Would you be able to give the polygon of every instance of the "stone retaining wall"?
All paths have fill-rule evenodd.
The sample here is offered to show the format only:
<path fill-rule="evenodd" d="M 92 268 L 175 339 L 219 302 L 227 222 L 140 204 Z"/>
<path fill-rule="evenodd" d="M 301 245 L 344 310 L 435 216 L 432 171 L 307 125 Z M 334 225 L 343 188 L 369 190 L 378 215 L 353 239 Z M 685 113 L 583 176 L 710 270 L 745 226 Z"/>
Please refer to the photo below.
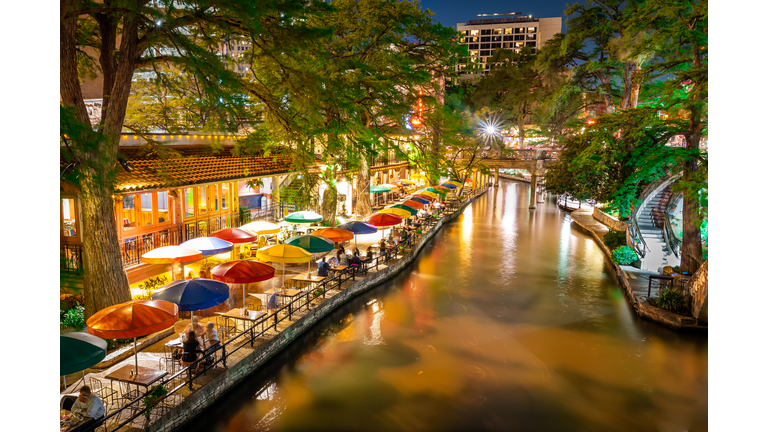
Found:
<path fill-rule="evenodd" d="M 395 264 L 351 285 L 312 310 L 269 341 L 259 346 L 250 354 L 235 364 L 231 365 L 227 371 L 206 385 L 203 390 L 194 392 L 175 407 L 152 424 L 146 429 L 151 432 L 171 431 L 181 427 L 202 412 L 230 389 L 246 378 L 277 354 L 321 319 L 331 313 L 352 298 L 394 277 L 403 269 L 412 263 L 426 243 L 447 223 L 458 217 L 469 204 L 487 191 L 483 190 L 476 196 L 467 200 L 453 214 L 441 218 L 417 243 L 412 250 L 407 253 Z"/>
<path fill-rule="evenodd" d="M 625 272 L 617 265 L 613 264 L 610 260 L 610 250 L 606 247 L 601 238 L 595 231 L 573 218 L 572 220 L 580 227 L 591 234 L 600 248 L 606 256 L 612 268 L 613 268 L 619 284 L 623 289 L 636 313 L 642 317 L 674 329 L 687 328 L 693 328 L 697 327 L 697 320 L 693 318 L 681 316 L 671 312 L 652 306 L 646 301 L 639 302 L 629 283 Z"/>
<path fill-rule="evenodd" d="M 627 231 L 627 226 L 625 222 L 620 221 L 614 217 L 604 212 L 599 209 L 595 208 L 594 210 L 593 217 L 601 223 L 609 228 L 614 231 L 622 232 Z"/>
<path fill-rule="evenodd" d="M 501 178 L 527 183 L 531 184 L 531 180 L 529 179 L 517 177 L 508 174 L 504 174 L 500 173 L 499 176 Z"/>
<path fill-rule="evenodd" d="M 703 264 L 692 277 L 687 289 L 692 299 L 692 314 L 701 322 L 708 322 L 708 260 L 703 263 Z"/>

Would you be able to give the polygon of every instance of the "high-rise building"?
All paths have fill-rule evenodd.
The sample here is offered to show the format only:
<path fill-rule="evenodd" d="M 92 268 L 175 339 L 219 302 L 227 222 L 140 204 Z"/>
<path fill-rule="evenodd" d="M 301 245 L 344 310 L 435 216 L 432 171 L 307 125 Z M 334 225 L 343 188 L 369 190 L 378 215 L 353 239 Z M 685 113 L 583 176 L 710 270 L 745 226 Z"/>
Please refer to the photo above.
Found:
<path fill-rule="evenodd" d="M 536 18 L 530 15 L 524 16 L 517 12 L 508 13 L 478 14 L 478 19 L 469 20 L 465 23 L 457 23 L 456 28 L 463 36 L 460 42 L 467 45 L 469 52 L 468 60 L 457 66 L 459 71 L 466 69 L 468 64 L 475 63 L 480 65 L 481 70 L 473 73 L 462 73 L 461 77 L 465 79 L 481 74 L 487 74 L 490 67 L 489 60 L 497 48 L 505 48 L 519 51 L 522 47 L 542 48 L 545 42 L 561 31 L 562 25 L 562 17 L 546 18 Z"/>

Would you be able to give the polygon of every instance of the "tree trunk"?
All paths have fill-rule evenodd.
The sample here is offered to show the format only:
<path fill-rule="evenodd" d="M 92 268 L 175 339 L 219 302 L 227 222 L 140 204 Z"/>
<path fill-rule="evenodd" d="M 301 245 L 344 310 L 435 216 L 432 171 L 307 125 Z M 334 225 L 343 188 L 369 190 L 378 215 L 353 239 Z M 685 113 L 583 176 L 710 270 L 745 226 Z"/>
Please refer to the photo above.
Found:
<path fill-rule="evenodd" d="M 698 195 L 694 192 L 689 192 L 684 195 L 683 204 L 683 229 L 682 234 L 681 257 L 680 272 L 687 272 L 690 276 L 700 267 L 703 262 L 702 242 L 701 241 L 699 202 Z M 683 176 L 683 181 L 688 182 L 693 173 L 696 169 L 696 161 L 692 160 L 685 163 L 685 170 Z"/>
<path fill-rule="evenodd" d="M 361 164 L 357 175 L 357 179 L 355 213 L 363 217 L 364 218 L 368 216 L 371 212 L 372 207 L 370 197 L 370 174 L 367 157 L 363 157 L 361 160 Z"/>
<path fill-rule="evenodd" d="M 624 62 L 624 81 L 622 97 L 621 106 L 622 109 L 626 109 L 630 107 L 632 103 L 633 85 L 633 70 L 632 72 L 633 62 Z"/>
<path fill-rule="evenodd" d="M 641 84 L 643 80 L 643 74 L 642 70 L 639 65 L 632 73 L 632 86 L 631 95 L 630 108 L 637 108 L 639 100 L 639 92 Z"/>
<path fill-rule="evenodd" d="M 337 189 L 332 185 L 327 185 L 327 187 L 324 191 L 322 205 L 322 215 L 323 217 L 322 224 L 331 227 L 336 227 L 337 199 Z"/>

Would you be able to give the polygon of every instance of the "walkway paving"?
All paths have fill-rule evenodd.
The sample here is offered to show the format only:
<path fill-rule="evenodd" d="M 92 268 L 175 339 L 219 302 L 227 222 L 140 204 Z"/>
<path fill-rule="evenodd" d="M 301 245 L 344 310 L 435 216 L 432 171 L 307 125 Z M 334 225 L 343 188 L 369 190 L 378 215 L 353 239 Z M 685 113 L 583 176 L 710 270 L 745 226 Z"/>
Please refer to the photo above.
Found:
<path fill-rule="evenodd" d="M 155 369 L 166 369 L 164 361 L 165 344 L 179 335 L 189 323 L 189 319 L 178 320 L 174 327 L 174 333 L 152 345 L 145 348 L 138 353 L 138 365 Z M 246 346 L 227 356 L 227 365 L 231 367 L 254 351 L 259 346 L 271 340 L 308 312 L 306 307 L 292 313 L 293 321 L 285 320 L 278 323 L 276 332 L 274 326 L 261 337 L 254 340 L 254 348 Z M 105 370 L 87 369 L 84 376 L 89 385 L 94 380 L 106 387 L 113 385 L 115 390 L 123 392 L 118 383 L 111 383 L 105 377 L 115 370 L 128 364 L 134 365 L 134 357 L 132 356 Z M 224 367 L 209 370 L 195 378 L 193 391 L 186 387 L 177 392 L 181 397 L 175 401 L 180 403 L 182 398 L 186 397 L 202 388 L 225 371 Z M 358 277 L 356 281 L 349 280 L 341 284 L 341 290 L 332 289 L 326 292 L 326 298 L 320 297 L 312 301 L 312 308 L 320 305 L 362 278 Z M 76 393 L 83 384 L 82 380 L 74 382 L 73 378 L 78 379 L 82 378 L 82 374 L 78 373 L 67 376 L 69 385 L 61 394 Z M 144 416 L 139 416 L 126 426 L 122 427 L 120 431 L 132 432 L 142 430 L 146 424 Z M 401 258 L 390 259 L 389 263 L 370 268 L 367 277 L 373 277 L 377 273 L 397 263 Z M 306 273 L 308 267 L 304 264 L 286 268 L 286 279 L 301 273 Z M 118 419 L 113 418 L 108 421 L 108 425 L 115 425 L 129 418 L 133 414 L 126 411 L 120 415 Z M 104 401 L 108 410 L 107 414 L 119 408 L 121 404 L 114 402 Z M 256 284 L 248 284 L 247 292 L 262 292 L 263 288 Z M 364 252 L 368 245 L 374 242 L 370 241 L 358 242 L 358 248 Z M 242 305 L 242 293 L 235 297 L 235 302 L 238 306 Z M 203 317 L 200 321 L 203 325 L 215 318 L 211 317 Z M 177 381 L 166 387 L 175 388 L 182 381 Z M 348 251 L 354 248 L 354 242 L 345 246 Z M 410 247 L 405 249 L 406 253 L 410 251 Z M 282 278 L 282 269 L 278 269 Z M 453 214 L 446 211 L 446 215 Z M 316 273 L 316 266 L 312 269 Z"/>
<path fill-rule="evenodd" d="M 593 216 L 594 209 L 590 207 L 583 207 L 580 209 L 576 209 L 570 213 L 571 218 L 576 220 L 583 225 L 591 229 L 596 233 L 602 238 L 610 229 L 595 219 Z"/>

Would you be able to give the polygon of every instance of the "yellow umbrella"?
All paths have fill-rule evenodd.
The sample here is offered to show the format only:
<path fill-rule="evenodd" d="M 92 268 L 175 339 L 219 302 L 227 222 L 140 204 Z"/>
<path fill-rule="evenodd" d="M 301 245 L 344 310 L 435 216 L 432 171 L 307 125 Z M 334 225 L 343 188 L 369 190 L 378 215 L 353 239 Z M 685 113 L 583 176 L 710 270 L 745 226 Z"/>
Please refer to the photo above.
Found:
<path fill-rule="evenodd" d="M 412 174 L 410 177 L 410 179 L 415 179 L 419 180 L 423 179 L 427 179 L 427 177 L 423 174 Z"/>
<path fill-rule="evenodd" d="M 267 246 L 258 250 L 257 253 L 257 258 L 262 261 L 267 261 L 272 262 L 283 263 L 283 284 L 284 286 L 285 274 L 285 263 L 301 263 L 308 262 L 312 259 L 312 255 L 308 252 L 300 247 L 284 244 L 276 244 L 278 245 Z"/>
<path fill-rule="evenodd" d="M 420 190 L 415 193 L 428 196 L 434 199 L 436 199 L 438 195 L 438 194 L 435 193 L 430 191 L 424 190 Z"/>
<path fill-rule="evenodd" d="M 389 207 L 391 208 L 385 208 L 377 212 L 378 213 L 382 213 L 393 214 L 402 218 L 407 218 L 411 217 L 411 213 L 409 211 L 399 208 L 395 208 Z"/>
<path fill-rule="evenodd" d="M 240 227 L 240 229 L 243 229 L 251 231 L 259 235 L 270 234 L 275 234 L 279 233 L 281 229 L 278 225 L 271 223 L 263 221 L 254 221 L 256 222 L 251 222 Z"/>

